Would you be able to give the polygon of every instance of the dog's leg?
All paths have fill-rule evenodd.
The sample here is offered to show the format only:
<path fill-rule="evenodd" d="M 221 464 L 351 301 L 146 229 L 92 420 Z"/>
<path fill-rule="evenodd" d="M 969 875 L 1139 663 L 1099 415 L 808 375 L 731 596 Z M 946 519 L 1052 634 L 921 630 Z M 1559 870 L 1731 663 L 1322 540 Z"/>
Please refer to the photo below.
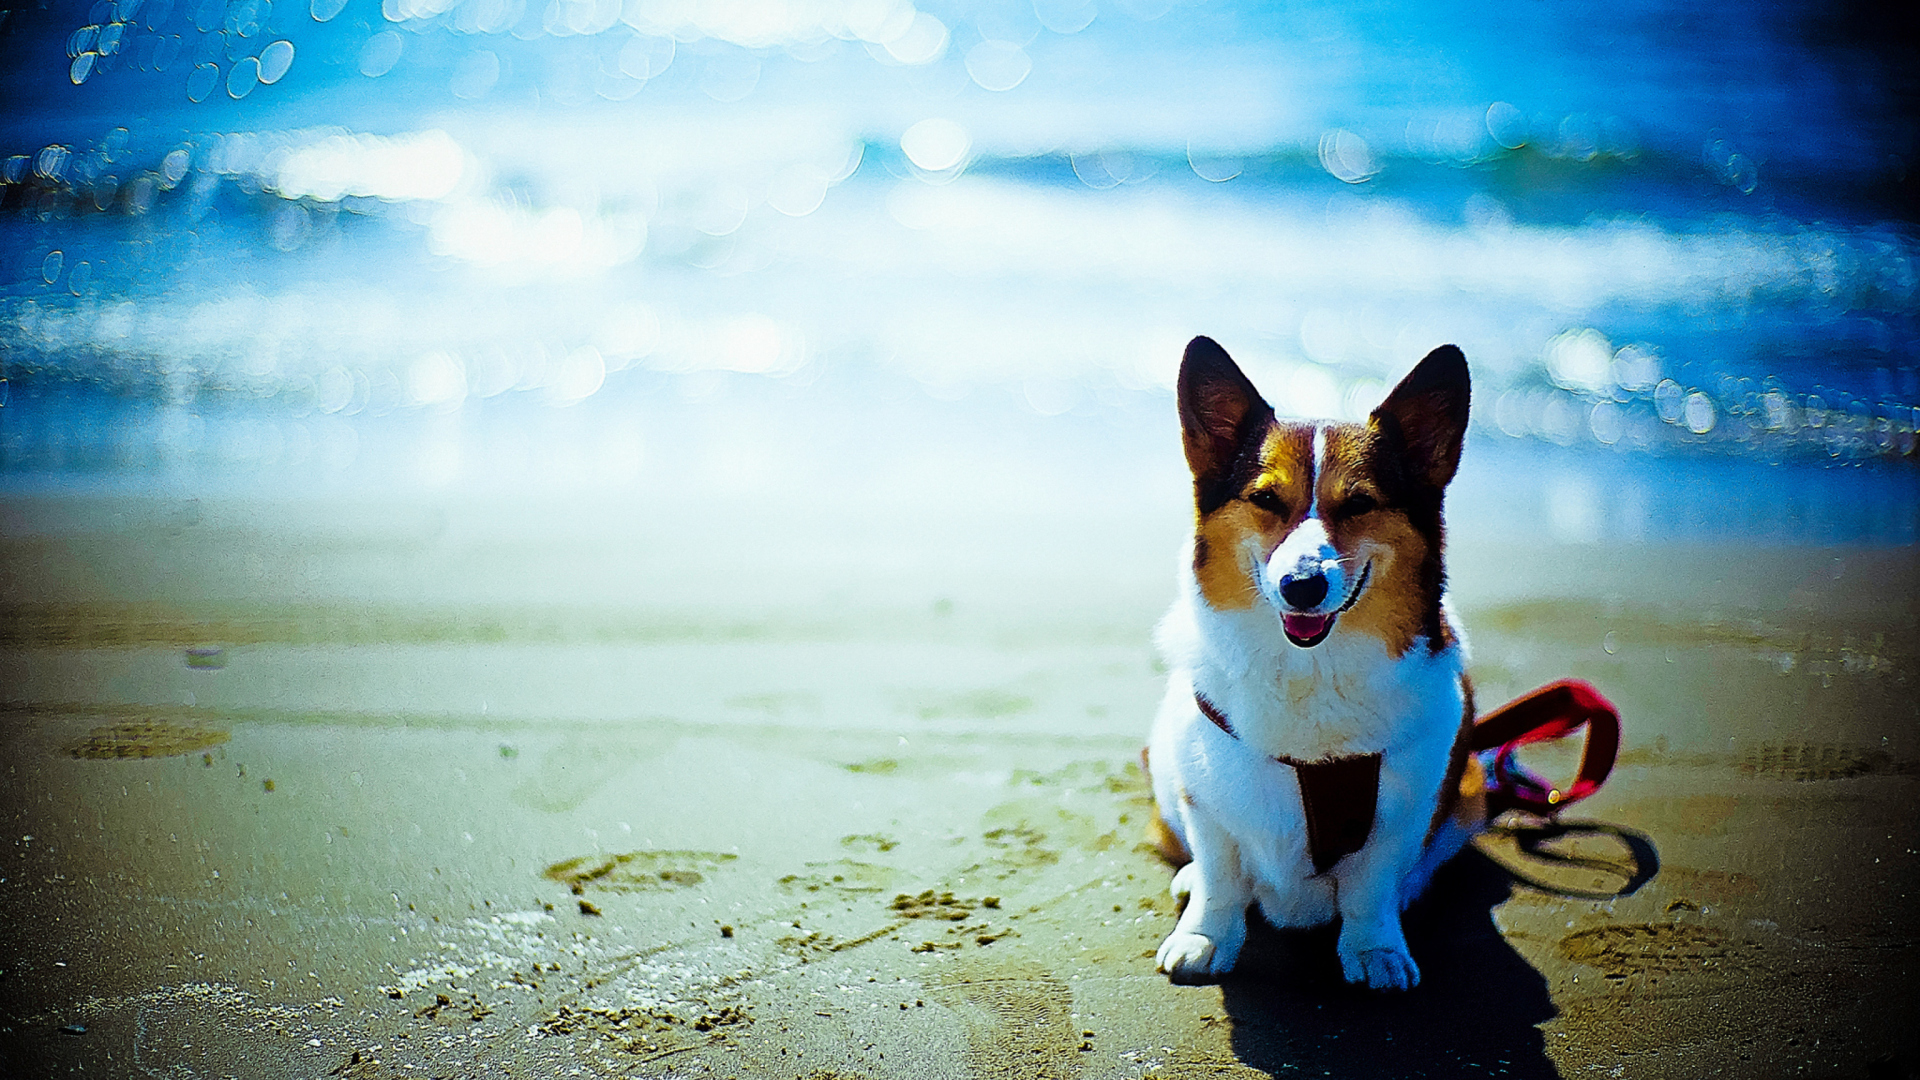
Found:
<path fill-rule="evenodd" d="M 1401 921 L 1401 879 L 1414 862 L 1397 851 L 1362 849 L 1336 869 L 1338 876 L 1337 898 L 1341 921 L 1337 949 L 1344 976 L 1350 982 L 1376 989 L 1409 989 L 1418 984 L 1421 975 L 1408 949 Z"/>
<path fill-rule="evenodd" d="M 1237 846 L 1227 833 L 1189 805 L 1182 808 L 1193 860 L 1177 874 L 1174 888 L 1187 890 L 1189 900 L 1174 929 L 1158 950 L 1156 967 L 1176 983 L 1201 983 L 1233 969 L 1247 934 L 1246 911 L 1252 896 L 1241 866 Z"/>
<path fill-rule="evenodd" d="M 1405 789 L 1396 792 L 1388 784 L 1382 784 L 1377 822 L 1365 846 L 1333 867 L 1337 904 L 1341 921 L 1337 949 L 1344 976 L 1350 982 L 1382 990 L 1405 990 L 1418 984 L 1421 974 L 1408 949 L 1401 920 L 1406 882 L 1420 860 L 1425 844 L 1424 827 L 1431 815 L 1432 802 L 1426 800 L 1427 814 L 1423 817 Z"/>

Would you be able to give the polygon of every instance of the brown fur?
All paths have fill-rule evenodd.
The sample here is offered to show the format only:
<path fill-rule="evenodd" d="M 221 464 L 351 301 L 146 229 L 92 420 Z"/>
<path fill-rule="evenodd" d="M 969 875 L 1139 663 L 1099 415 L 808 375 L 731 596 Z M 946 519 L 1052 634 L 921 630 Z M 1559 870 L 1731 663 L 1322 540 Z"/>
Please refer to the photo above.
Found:
<path fill-rule="evenodd" d="M 1199 521 L 1195 547 L 1203 547 L 1210 553 L 1206 565 L 1196 568 L 1196 581 L 1208 604 L 1218 610 L 1242 610 L 1252 607 L 1259 597 L 1250 569 L 1247 536 L 1259 532 L 1259 510 L 1243 500 L 1234 500 Z"/>
<path fill-rule="evenodd" d="M 1451 751 L 1449 767 L 1440 790 L 1438 803 L 1428 831 L 1429 842 L 1449 818 L 1454 817 L 1469 826 L 1486 820 L 1486 777 L 1478 759 L 1472 755 L 1470 746 L 1476 714 L 1472 679 L 1462 676 L 1464 700 L 1461 726 Z"/>
<path fill-rule="evenodd" d="M 1191 861 L 1191 855 L 1162 817 L 1156 804 L 1146 828 L 1146 840 L 1167 862 L 1177 868 L 1185 865 Z M 1151 789 L 1151 776 L 1148 750 L 1143 747 L 1140 757 L 1142 771 Z"/>

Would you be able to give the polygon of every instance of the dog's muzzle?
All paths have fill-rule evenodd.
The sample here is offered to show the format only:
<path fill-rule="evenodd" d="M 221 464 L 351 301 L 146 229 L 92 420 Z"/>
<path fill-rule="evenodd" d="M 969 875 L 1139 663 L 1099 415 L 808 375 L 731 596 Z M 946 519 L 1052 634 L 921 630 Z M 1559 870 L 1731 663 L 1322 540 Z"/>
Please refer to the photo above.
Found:
<path fill-rule="evenodd" d="M 1339 617 L 1356 603 L 1370 578 L 1371 562 L 1367 562 L 1354 587 L 1337 609 L 1324 613 L 1289 611 L 1282 613 L 1283 632 L 1291 643 L 1302 648 L 1312 648 L 1326 639 Z M 1325 574 L 1316 574 L 1286 577 L 1281 581 L 1279 590 L 1282 601 L 1289 607 L 1306 608 L 1320 606 L 1325 600 L 1330 586 Z"/>

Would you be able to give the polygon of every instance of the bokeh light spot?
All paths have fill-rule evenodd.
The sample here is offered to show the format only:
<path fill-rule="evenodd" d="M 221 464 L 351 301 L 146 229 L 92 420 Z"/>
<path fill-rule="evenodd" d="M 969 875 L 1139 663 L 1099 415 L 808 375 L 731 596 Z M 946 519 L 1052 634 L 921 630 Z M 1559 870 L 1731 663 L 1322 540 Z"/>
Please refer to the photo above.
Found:
<path fill-rule="evenodd" d="M 365 76 L 375 78 L 385 75 L 397 64 L 401 56 L 404 44 L 398 31 L 388 30 L 371 36 L 362 47 L 359 54 L 359 70 Z"/>
<path fill-rule="evenodd" d="M 965 163 L 973 144 L 967 130 L 954 121 L 942 118 L 929 118 L 912 125 L 901 135 L 901 149 L 915 166 L 928 172 L 939 173 L 955 169 Z"/>
<path fill-rule="evenodd" d="M 237 100 L 245 98 L 255 89 L 259 82 L 260 65 L 258 59 L 247 57 L 235 63 L 229 72 L 226 82 L 227 93 L 232 98 Z"/>
<path fill-rule="evenodd" d="M 1602 391 L 1610 387 L 1614 355 L 1611 343 L 1596 330 L 1588 328 L 1568 331 L 1555 337 L 1547 347 L 1545 361 L 1549 375 L 1558 386 L 1593 393 Z"/>
<path fill-rule="evenodd" d="M 1106 155 L 1097 153 L 1072 154 L 1069 159 L 1076 176 L 1089 187 L 1100 190 L 1117 186 L 1123 178 L 1116 176 L 1107 168 L 1103 160 Z"/>
<path fill-rule="evenodd" d="M 633 79 L 646 80 L 659 77 L 669 68 L 675 56 L 675 43 L 671 37 L 648 35 L 636 35 L 623 46 L 619 54 L 618 65 L 621 72 Z"/>
<path fill-rule="evenodd" d="M 789 216 L 799 217 L 810 214 L 824 202 L 829 185 L 828 177 L 816 167 L 804 164 L 784 169 L 775 176 L 770 186 L 767 201 L 776 211 Z"/>
<path fill-rule="evenodd" d="M 1200 149 L 1189 143 L 1187 156 L 1190 167 L 1194 173 L 1203 179 L 1213 183 L 1222 183 L 1238 177 L 1244 169 L 1244 162 L 1240 157 L 1229 154 L 1210 153 Z"/>
<path fill-rule="evenodd" d="M 1036 16 L 1045 28 L 1059 34 L 1075 34 L 1092 24 L 1098 13 L 1097 4 L 1092 0 L 1034 0 L 1033 7 Z"/>
<path fill-rule="evenodd" d="M 1320 141 L 1319 156 L 1324 168 L 1331 174 L 1346 183 L 1357 184 L 1368 180 L 1379 171 L 1379 165 L 1367 142 L 1357 134 L 1343 129 L 1336 129 L 1326 133 Z"/>
<path fill-rule="evenodd" d="M 336 17 L 346 6 L 347 0 L 310 0 L 310 16 L 317 22 L 325 23 Z"/>
<path fill-rule="evenodd" d="M 569 406 L 589 398 L 603 386 L 607 369 L 600 352 L 592 346 L 583 346 L 573 350 L 557 365 L 558 369 L 548 387 L 548 398 L 551 403 L 560 406 Z"/>
<path fill-rule="evenodd" d="M 950 36 L 945 24 L 931 14 L 918 12 L 906 32 L 884 45 L 889 56 L 900 63 L 910 65 L 924 65 L 937 60 L 945 54 Z"/>
<path fill-rule="evenodd" d="M 1695 391 L 1687 396 L 1684 408 L 1685 423 L 1688 429 L 1698 435 L 1703 435 L 1713 430 L 1716 423 L 1716 412 L 1712 399 L 1703 392 Z"/>
<path fill-rule="evenodd" d="M 355 382 L 353 376 L 345 368 L 335 365 L 321 372 L 314 378 L 314 407 L 322 413 L 336 413 L 345 410 L 354 398 Z"/>
<path fill-rule="evenodd" d="M 66 168 L 72 157 L 72 153 L 67 147 L 55 145 L 44 148 L 34 157 L 34 172 L 42 178 L 57 181 L 63 178 Z"/>
<path fill-rule="evenodd" d="M 198 64 L 186 79 L 186 92 L 190 101 L 197 103 L 205 102 L 220 82 L 220 72 L 218 66 L 210 62 Z"/>
<path fill-rule="evenodd" d="M 295 49 L 291 42 L 283 39 L 271 43 L 262 50 L 259 59 L 259 81 L 270 85 L 278 82 L 289 70 L 294 59 Z"/>
<path fill-rule="evenodd" d="M 1520 148 L 1526 144 L 1528 131 L 1525 115 L 1515 106 L 1502 100 L 1489 105 L 1484 122 L 1488 133 L 1500 146 L 1510 150 Z"/>
<path fill-rule="evenodd" d="M 245 38 L 251 38 L 257 34 L 270 11 L 270 4 L 265 0 L 229 0 L 224 23 L 226 29 L 229 33 Z"/>
<path fill-rule="evenodd" d="M 1660 354 L 1650 346 L 1639 344 L 1630 344 L 1617 350 L 1611 365 L 1611 379 L 1622 389 L 1633 392 L 1642 392 L 1653 388 L 1661 380 Z"/>
<path fill-rule="evenodd" d="M 1595 439 L 1603 444 L 1612 445 L 1620 440 L 1624 428 L 1624 419 L 1620 407 L 1611 401 L 1603 401 L 1594 406 L 1589 416 L 1589 427 Z"/>
<path fill-rule="evenodd" d="M 41 275 L 44 282 L 49 285 L 54 284 L 59 278 L 63 270 L 65 257 L 61 250 L 55 249 L 44 258 L 41 267 Z"/>
<path fill-rule="evenodd" d="M 882 45 L 895 40 L 909 31 L 918 13 L 913 4 L 900 0 L 855 0 L 847 9 L 844 16 L 846 29 L 855 37 L 870 44 Z"/>
<path fill-rule="evenodd" d="M 1654 402 L 1657 415 L 1664 421 L 1670 424 L 1678 424 L 1682 419 L 1685 403 L 1685 393 L 1678 383 L 1671 379 L 1663 379 L 1656 386 L 1654 392 Z"/>
<path fill-rule="evenodd" d="M 1762 400 L 1765 413 L 1768 430 L 1779 431 L 1791 430 L 1796 427 L 1790 402 L 1786 395 L 1775 390 L 1764 395 Z"/>
<path fill-rule="evenodd" d="M 974 46 L 966 53 L 965 64 L 970 76 L 976 84 L 989 91 L 1002 92 L 1014 89 L 1022 83 L 1032 71 L 1032 61 L 1023 48 L 1010 42 L 987 40 Z"/>

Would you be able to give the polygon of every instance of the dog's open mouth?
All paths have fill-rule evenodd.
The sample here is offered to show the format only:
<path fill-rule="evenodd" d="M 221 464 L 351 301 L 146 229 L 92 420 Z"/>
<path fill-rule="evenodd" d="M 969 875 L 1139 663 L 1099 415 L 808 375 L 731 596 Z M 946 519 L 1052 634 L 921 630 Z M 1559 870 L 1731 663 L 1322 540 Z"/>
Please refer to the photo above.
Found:
<path fill-rule="evenodd" d="M 1319 615 L 1305 614 L 1283 614 L 1283 628 L 1288 640 L 1297 646 L 1305 648 L 1317 645 L 1329 634 L 1337 618 L 1337 612 Z"/>
<path fill-rule="evenodd" d="M 1324 613 L 1282 613 L 1283 632 L 1291 643 L 1302 648 L 1311 648 L 1326 640 L 1339 616 L 1354 606 L 1369 582 L 1371 567 L 1370 561 L 1364 568 L 1357 583 L 1343 603 L 1335 611 Z"/>

